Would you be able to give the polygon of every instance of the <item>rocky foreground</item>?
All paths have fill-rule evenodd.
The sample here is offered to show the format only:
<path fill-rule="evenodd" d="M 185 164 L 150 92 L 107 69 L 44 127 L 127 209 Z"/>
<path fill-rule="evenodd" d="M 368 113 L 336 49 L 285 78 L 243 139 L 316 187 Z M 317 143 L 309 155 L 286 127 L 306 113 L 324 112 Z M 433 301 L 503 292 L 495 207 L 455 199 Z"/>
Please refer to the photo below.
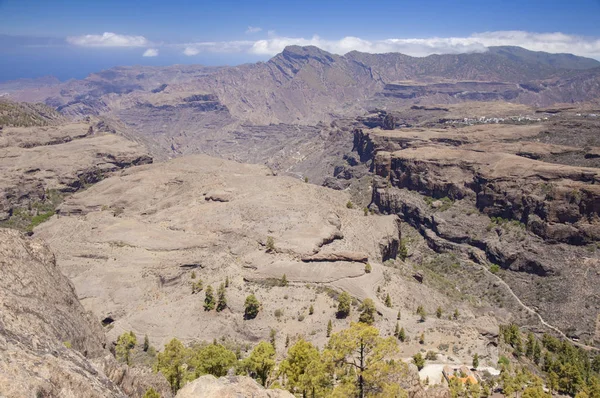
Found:
<path fill-rule="evenodd" d="M 60 397 L 142 397 L 146 390 L 152 386 L 166 397 L 170 396 L 170 388 L 162 376 L 149 374 L 130 369 L 118 363 L 106 348 L 106 341 L 101 326 L 80 304 L 72 285 L 57 267 L 55 257 L 40 240 L 26 238 L 14 230 L 0 229 L 0 302 L 3 308 L 0 318 L 0 395 L 11 398 L 27 396 Z"/>

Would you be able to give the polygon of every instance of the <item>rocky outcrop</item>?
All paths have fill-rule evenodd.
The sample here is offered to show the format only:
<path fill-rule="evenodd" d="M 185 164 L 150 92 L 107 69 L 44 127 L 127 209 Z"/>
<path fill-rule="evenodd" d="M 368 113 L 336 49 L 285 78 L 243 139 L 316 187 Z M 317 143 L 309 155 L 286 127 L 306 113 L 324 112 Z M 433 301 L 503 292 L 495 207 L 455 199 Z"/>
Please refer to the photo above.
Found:
<path fill-rule="evenodd" d="M 366 253 L 352 252 L 323 252 L 312 255 L 301 257 L 302 262 L 332 262 L 343 261 L 354 262 L 367 263 L 368 259 L 368 255 Z"/>
<path fill-rule="evenodd" d="M 541 237 L 550 241 L 577 244 L 584 244 L 600 240 L 600 174 L 598 170 L 547 164 L 510 154 L 492 153 L 482 153 L 449 148 L 423 147 L 393 152 L 389 166 L 391 170 L 390 181 L 394 186 L 420 192 L 428 196 L 438 198 L 446 197 L 456 200 L 470 197 L 475 201 L 478 209 L 489 216 L 519 221 Z M 376 170 L 380 169 L 375 158 Z M 385 164 L 381 169 L 386 170 Z"/>
<path fill-rule="evenodd" d="M 116 361 L 112 355 L 108 353 L 102 357 L 93 359 L 92 362 L 114 383 L 130 398 L 143 398 L 146 392 L 151 388 L 160 394 L 161 398 L 169 398 L 173 397 L 171 387 L 162 373 L 156 373 L 146 367 L 131 367 Z"/>
<path fill-rule="evenodd" d="M 52 253 L 37 240 L 26 239 L 17 231 L 0 229 L 0 300 L 3 309 L 0 313 L 0 374 L 0 395 L 8 397 L 38 396 L 57 397 L 124 397 L 120 389 L 90 362 L 89 358 L 102 355 L 105 342 L 101 328 L 84 310 L 77 299 L 72 285 L 59 271 Z"/>
<path fill-rule="evenodd" d="M 266 389 L 257 383 L 254 379 L 243 376 L 230 376 L 218 378 L 211 375 L 204 375 L 186 385 L 177 393 L 176 398 L 235 398 L 242 397 L 265 398 L 292 398 L 295 396 L 286 391 L 277 389 Z"/>

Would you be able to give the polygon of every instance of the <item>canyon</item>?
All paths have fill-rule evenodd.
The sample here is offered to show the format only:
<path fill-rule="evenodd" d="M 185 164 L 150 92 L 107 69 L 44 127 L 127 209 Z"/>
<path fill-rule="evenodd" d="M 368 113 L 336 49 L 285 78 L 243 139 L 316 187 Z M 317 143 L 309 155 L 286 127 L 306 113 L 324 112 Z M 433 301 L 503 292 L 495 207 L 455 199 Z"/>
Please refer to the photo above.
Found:
<path fill-rule="evenodd" d="M 279 358 L 288 339 L 304 338 L 322 348 L 327 342 L 328 322 L 336 333 L 358 319 L 359 303 L 373 298 L 376 309 L 375 326 L 387 337 L 399 321 L 411 339 L 402 345 L 403 360 L 423 351 L 437 351 L 440 361 L 465 365 L 476 352 L 485 366 L 496 366 L 502 353 L 498 346 L 499 327 L 512 322 L 541 336 L 546 333 L 567 339 L 591 353 L 600 349 L 600 297 L 596 288 L 600 278 L 600 103 L 600 62 L 499 46 L 481 54 L 444 55 L 415 58 L 399 54 L 331 54 L 314 47 L 289 47 L 267 62 L 230 67 L 118 67 L 68 82 L 45 80 L 34 86 L 0 83 L 7 96 L 0 100 L 0 216 L 3 258 L 3 299 L 10 309 L 0 321 L 0 342 L 15 360 L 0 365 L 18 376 L 15 389 L 0 392 L 14 397 L 29 384 L 46 394 L 89 388 L 89 396 L 141 396 L 152 386 L 164 397 L 172 396 L 165 379 L 149 370 L 145 353 L 129 368 L 109 354 L 119 336 L 128 331 L 147 338 L 159 352 L 174 336 L 187 344 L 218 340 L 245 347 L 268 338 L 274 329 Z M 203 377 L 179 392 L 183 397 L 213 391 L 260 390 L 251 380 Z M 216 288 L 227 280 L 228 307 L 222 312 L 204 311 L 195 287 L 198 281 Z M 344 320 L 336 316 L 339 293 L 347 292 L 354 298 L 352 315 Z M 263 305 L 256 319 L 244 319 L 244 298 L 253 293 Z M 409 396 L 435 396 L 441 392 L 420 386 L 413 368 Z M 17 280 L 28 290 L 30 310 L 22 307 L 12 284 Z M 30 365 L 45 357 L 48 370 L 63 376 L 50 380 Z M 461 314 L 420 319 L 418 306 L 428 313 Z M 24 322 L 20 316 L 37 312 L 36 321 Z M 30 336 L 45 334 L 42 342 Z"/>

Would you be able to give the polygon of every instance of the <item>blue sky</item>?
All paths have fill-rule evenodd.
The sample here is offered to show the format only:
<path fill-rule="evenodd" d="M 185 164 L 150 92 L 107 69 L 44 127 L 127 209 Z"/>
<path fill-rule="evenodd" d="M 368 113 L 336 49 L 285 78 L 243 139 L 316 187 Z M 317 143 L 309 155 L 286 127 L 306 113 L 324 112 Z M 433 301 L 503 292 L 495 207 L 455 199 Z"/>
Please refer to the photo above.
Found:
<path fill-rule="evenodd" d="M 84 77 L 91 72 L 119 65 L 167 65 L 176 63 L 233 64 L 267 59 L 289 44 L 317 45 L 329 51 L 341 54 L 353 50 L 372 52 L 398 51 L 417 56 L 439 53 L 482 51 L 489 45 L 520 45 L 530 49 L 554 52 L 571 52 L 600 59 L 600 0 L 554 1 L 511 1 L 454 1 L 428 0 L 416 1 L 382 0 L 375 2 L 343 1 L 194 1 L 172 0 L 168 1 L 86 0 L 0 0 L 0 80 L 51 75 L 64 79 Z"/>

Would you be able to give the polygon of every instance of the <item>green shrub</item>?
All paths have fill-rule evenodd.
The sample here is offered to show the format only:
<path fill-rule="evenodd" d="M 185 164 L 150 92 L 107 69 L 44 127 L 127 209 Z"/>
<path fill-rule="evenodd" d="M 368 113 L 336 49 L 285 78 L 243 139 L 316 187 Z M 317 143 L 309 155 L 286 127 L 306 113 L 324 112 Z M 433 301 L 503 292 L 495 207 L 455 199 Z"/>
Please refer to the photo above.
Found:
<path fill-rule="evenodd" d="M 257 316 L 261 306 L 260 302 L 257 299 L 253 294 L 250 294 L 250 295 L 246 297 L 245 304 L 245 310 L 244 315 L 245 319 L 253 319 Z"/>
<path fill-rule="evenodd" d="M 268 236 L 267 238 L 266 245 L 267 252 L 272 252 L 276 251 L 275 242 L 273 237 L 272 236 Z"/>
<path fill-rule="evenodd" d="M 146 391 L 143 397 L 144 398 L 161 398 L 160 394 L 155 390 L 152 387 Z"/>
<path fill-rule="evenodd" d="M 422 356 L 421 353 L 418 353 L 413 356 L 413 361 L 414 363 L 417 367 L 419 371 L 423 368 L 425 364 L 425 360 Z"/>

